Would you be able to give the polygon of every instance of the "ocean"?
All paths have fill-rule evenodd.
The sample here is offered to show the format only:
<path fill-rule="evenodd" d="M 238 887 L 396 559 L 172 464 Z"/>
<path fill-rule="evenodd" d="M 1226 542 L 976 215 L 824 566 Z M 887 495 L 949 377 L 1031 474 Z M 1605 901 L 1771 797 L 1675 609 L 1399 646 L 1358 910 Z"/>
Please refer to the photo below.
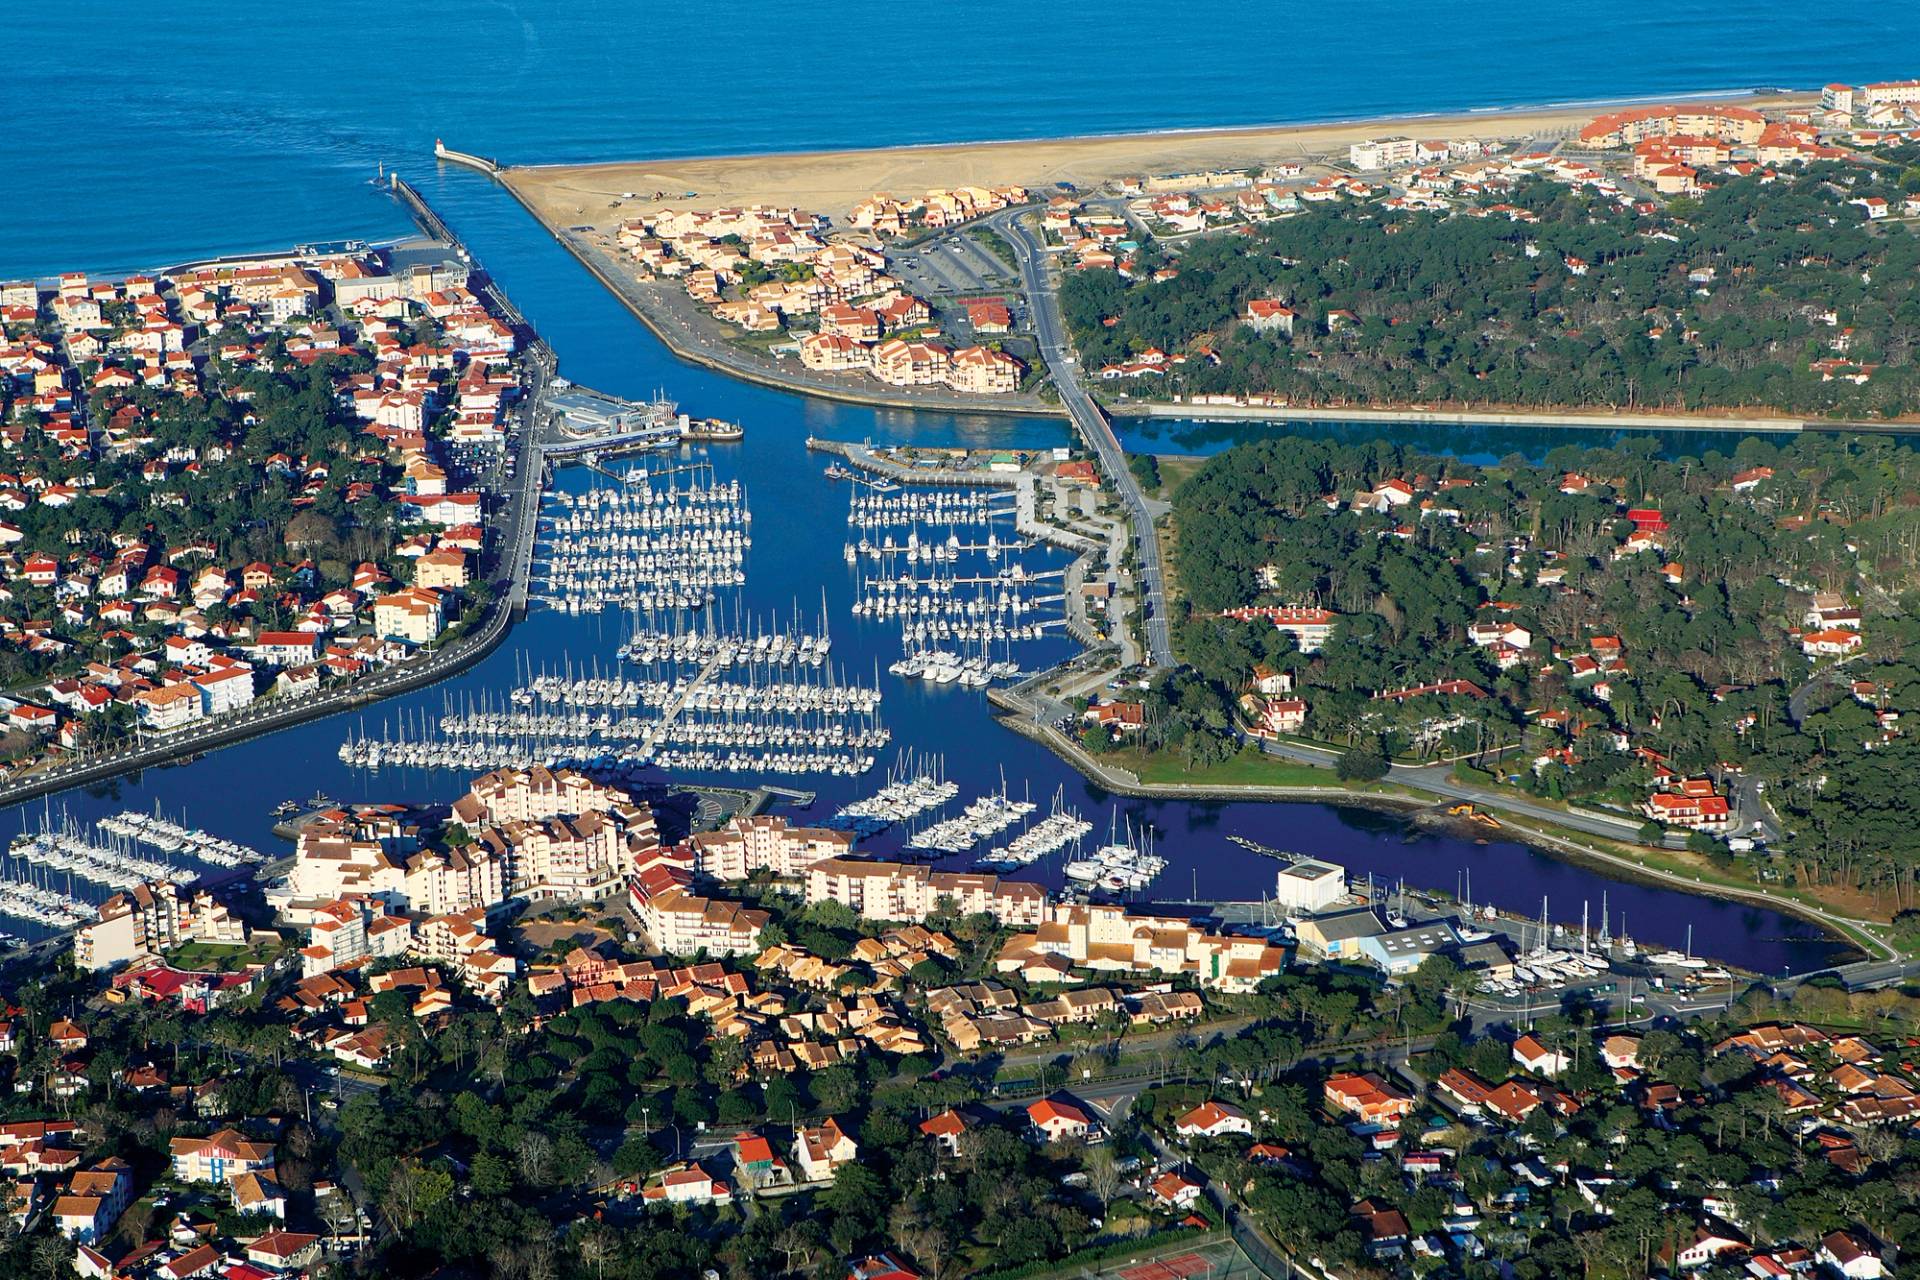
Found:
<path fill-rule="evenodd" d="M 0 98 L 32 136 L 15 165 L 26 177 L 0 211 L 0 276 L 145 268 L 204 255 L 410 231 L 401 209 L 366 181 L 381 162 L 416 181 L 558 352 L 567 377 L 611 392 L 642 397 L 661 387 L 694 412 L 743 421 L 749 442 L 710 451 L 718 469 L 742 478 L 757 518 L 743 605 L 759 614 L 830 611 L 837 661 L 862 680 L 898 652 L 898 632 L 847 616 L 854 581 L 838 555 L 846 498 L 803 448 L 805 436 L 1023 447 L 1067 442 L 1060 421 L 871 410 L 794 397 L 681 365 L 497 187 L 480 175 L 432 162 L 433 139 L 513 163 L 784 150 L 1300 121 L 1901 76 L 1884 51 L 1920 48 L 1920 12 L 1891 10 L 1812 28 L 1778 5 L 1726 25 L 1721 11 L 1690 3 L 1594 25 L 1587 9 L 1554 3 L 1517 30 L 1509 9 L 1475 1 L 1432 14 L 1408 4 L 1218 6 L 1191 16 L 1128 2 L 1105 7 L 1093 35 L 998 4 L 924 7 L 648 4 L 337 6 L 239 14 L 223 30 L 220 8 L 115 14 L 110 49 L 94 6 L 17 14 L 19 57 Z M 1777 913 L 1616 880 L 1519 846 L 1409 830 L 1399 819 L 1333 806 L 1116 802 L 1042 749 L 989 723 L 979 696 L 882 675 L 896 747 L 938 752 L 966 798 L 1007 784 L 1043 800 L 1058 791 L 1104 831 L 1118 817 L 1150 826 L 1173 863 L 1159 893 L 1253 899 L 1271 886 L 1273 864 L 1226 841 L 1230 833 L 1344 863 L 1352 873 L 1452 891 L 1472 872 L 1476 898 L 1531 915 L 1545 895 L 1562 922 L 1607 897 L 1615 921 L 1644 943 L 1679 944 L 1767 973 L 1817 964 L 1832 951 L 1808 926 Z M 618 622 L 537 612 L 485 663 L 449 685 L 0 816 L 0 834 L 62 812 L 88 820 L 125 808 L 153 809 L 276 852 L 269 807 L 321 787 L 338 799 L 450 800 L 464 785 L 456 773 L 349 771 L 334 754 L 346 734 L 428 719 L 488 691 L 497 699 L 524 669 L 611 663 Z M 1566 437 L 1434 435 L 1428 447 L 1472 455 L 1543 451 Z M 1151 423 L 1156 447 L 1202 453 L 1228 442 L 1203 424 Z M 821 795 L 814 817 L 880 784 L 868 778 L 798 780 Z"/>

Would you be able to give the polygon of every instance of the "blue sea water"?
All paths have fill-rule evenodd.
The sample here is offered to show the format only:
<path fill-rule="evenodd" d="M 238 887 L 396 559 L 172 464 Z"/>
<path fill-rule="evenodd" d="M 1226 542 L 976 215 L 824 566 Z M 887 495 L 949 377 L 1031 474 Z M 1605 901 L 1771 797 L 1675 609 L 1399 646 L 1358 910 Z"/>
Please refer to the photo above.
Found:
<path fill-rule="evenodd" d="M 17 56 L 0 86 L 0 106 L 23 134 L 12 198 L 0 203 L 0 276 L 149 267 L 202 255 L 410 230 L 400 209 L 364 181 L 381 162 L 419 183 L 555 348 L 572 379 L 633 396 L 664 387 L 695 411 L 743 420 L 750 442 L 712 455 L 746 485 L 757 518 L 745 602 L 755 610 L 815 609 L 825 591 L 840 661 L 860 675 L 898 639 L 846 616 L 853 583 L 837 555 L 844 500 L 803 449 L 806 435 L 1026 447 L 1066 441 L 1059 421 L 875 411 L 804 399 L 734 382 L 675 361 L 495 185 L 430 160 L 433 139 L 515 163 L 860 146 L 1312 120 L 1905 76 L 1920 48 L 1920 9 L 1894 7 L 1813 25 L 1785 5 L 1762 4 L 1736 22 L 1698 0 L 1596 19 L 1590 7 L 1554 0 L 1525 14 L 1491 3 L 1221 4 L 1189 11 L 1122 1 L 1092 14 L 1007 5 L 371 4 L 349 0 L 326 7 L 34 7 L 11 16 Z M 1056 789 L 1101 824 L 1117 809 L 1154 827 L 1174 864 L 1162 892 L 1252 898 L 1271 883 L 1272 865 L 1227 842 L 1230 833 L 1335 859 L 1355 872 L 1451 890 L 1470 870 L 1477 898 L 1527 913 L 1548 894 L 1558 920 L 1607 892 L 1615 916 L 1644 941 L 1678 945 L 1691 925 L 1697 950 L 1765 971 L 1816 964 L 1827 951 L 1806 926 L 1776 913 L 1608 879 L 1515 844 L 1410 833 L 1398 819 L 1320 805 L 1114 803 L 1034 744 L 991 726 L 976 695 L 881 677 L 898 743 L 945 752 L 948 769 L 971 795 L 1007 779 L 1043 798 Z M 151 807 L 271 849 L 269 806 L 320 786 L 339 799 L 447 800 L 460 786 L 454 774 L 349 772 L 334 751 L 358 719 L 322 721 L 50 803 L 84 817 Z M 370 725 L 436 716 L 449 701 L 509 687 L 518 668 L 610 660 L 616 624 L 536 612 L 492 658 L 451 685 L 384 704 L 363 718 Z M 1203 453 L 1223 443 L 1207 424 L 1150 424 L 1161 448 Z M 1464 453 L 1541 449 L 1561 439 L 1479 441 L 1436 433 L 1427 446 Z M 822 811 L 876 782 L 820 781 Z M 29 817 L 0 813 L 0 833 Z"/>

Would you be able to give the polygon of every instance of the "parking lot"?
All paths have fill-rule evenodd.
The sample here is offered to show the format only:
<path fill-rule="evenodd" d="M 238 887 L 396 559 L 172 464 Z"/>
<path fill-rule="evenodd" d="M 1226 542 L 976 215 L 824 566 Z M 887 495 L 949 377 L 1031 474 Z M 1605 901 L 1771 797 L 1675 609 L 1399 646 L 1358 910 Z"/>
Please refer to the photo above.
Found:
<path fill-rule="evenodd" d="M 966 295 L 1014 288 L 1017 282 L 1013 271 L 990 250 L 961 229 L 931 238 L 893 255 L 892 270 L 919 296 L 940 295 Z"/>

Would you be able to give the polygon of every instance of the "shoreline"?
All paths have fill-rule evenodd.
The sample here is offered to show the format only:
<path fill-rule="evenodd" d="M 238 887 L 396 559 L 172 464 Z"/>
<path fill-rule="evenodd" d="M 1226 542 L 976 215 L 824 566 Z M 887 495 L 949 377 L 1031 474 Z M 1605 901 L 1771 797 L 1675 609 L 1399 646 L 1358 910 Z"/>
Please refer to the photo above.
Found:
<path fill-rule="evenodd" d="M 1541 104 L 1518 104 L 1417 113 L 1053 136 L 760 152 L 749 154 L 638 157 L 508 164 L 492 175 L 529 203 L 547 210 L 541 221 L 566 226 L 673 206 L 764 203 L 799 206 L 834 216 L 876 193 L 965 185 L 1094 186 L 1138 173 L 1233 170 L 1271 162 L 1333 156 L 1330 168 L 1345 169 L 1347 144 L 1387 132 L 1511 141 L 1568 136 L 1603 111 L 1639 104 L 1701 100 L 1769 109 L 1803 108 L 1818 100 L 1812 91 L 1748 89 Z"/>
<path fill-rule="evenodd" d="M 1888 434 L 1920 433 L 1920 417 L 1873 420 L 1828 420 L 1777 415 L 1764 416 L 1676 412 L 1623 412 L 1615 410 L 1590 410 L 1567 406 L 1539 410 L 1457 409 L 1404 406 L 1340 407 L 1275 406 L 1252 404 L 1192 404 L 1157 401 L 1133 401 L 1105 406 L 1112 417 L 1207 422 L 1319 421 L 1449 426 L 1546 427 L 1593 430 L 1667 430 L 1784 435 L 1819 432 L 1854 432 Z"/>
<path fill-rule="evenodd" d="M 1078 133 L 884 144 L 873 147 L 770 149 L 765 151 L 501 164 L 496 158 L 483 157 L 501 179 L 514 172 L 549 172 L 571 169 L 705 163 L 716 161 L 833 157 L 903 151 L 949 151 L 977 147 L 1014 147 L 1049 143 L 1094 144 L 1123 140 L 1172 140 L 1329 129 L 1367 128 L 1455 121 L 1494 121 L 1537 114 L 1602 113 L 1619 108 L 1700 101 L 1722 104 L 1746 101 L 1786 104 L 1818 100 L 1818 89 L 1784 86 L 1771 88 L 1724 88 L 1584 99 L 1448 108 L 1433 111 L 1267 120 L 1236 124 L 1212 124 L 1143 129 L 1117 129 Z M 469 153 L 449 149 L 440 159 L 448 163 L 466 164 Z"/>
<path fill-rule="evenodd" d="M 517 202 L 678 358 L 725 375 L 796 394 L 849 403 L 932 412 L 1065 416 L 1061 409 L 988 404 L 956 409 L 852 388 L 845 390 L 798 384 L 766 371 L 740 367 L 679 341 L 650 311 L 635 282 L 625 282 L 570 225 L 549 216 L 514 177 L 528 170 L 513 166 L 496 177 Z M 1846 951 L 1845 957 L 1821 969 L 1894 952 L 1848 919 L 1791 899 L 1776 898 L 1765 890 L 1707 885 L 1584 845 L 1567 835 L 1511 823 L 1518 842 L 1570 863 L 1602 867 L 1623 879 L 1762 905 L 1809 924 Z M 1190 789 L 1170 784 L 1126 783 L 1105 774 L 1051 734 L 1016 715 L 995 715 L 1003 726 L 1039 742 L 1094 782 L 1119 794 L 1188 801 L 1205 799 L 1322 803 L 1408 814 L 1426 806 L 1413 796 L 1369 795 L 1339 786 Z M 1484 414 L 1487 424 L 1529 427 L 1582 426 L 1594 429 L 1681 429 L 1786 434 L 1808 428 L 1802 420 L 1679 415 L 1596 415 L 1572 413 Z M 1227 418 L 1418 422 L 1472 423 L 1483 415 L 1424 409 L 1274 411 L 1261 406 L 1141 406 L 1140 417 L 1205 418 L 1193 409 L 1224 411 Z M 942 144 L 953 149 L 980 144 Z"/>
<path fill-rule="evenodd" d="M 1571 834 L 1527 824 L 1502 810 L 1504 838 L 1577 866 L 1603 870 L 1624 881 L 1765 907 L 1810 925 L 1848 953 L 1807 973 L 1820 973 L 1856 962 L 1900 958 L 1900 952 L 1863 931 L 1866 924 L 1796 900 L 1774 896 L 1764 889 L 1705 884 L 1588 845 Z M 1406 791 L 1372 793 L 1343 786 L 1334 780 L 1324 785 L 1275 784 L 1270 786 L 1154 783 L 1116 778 L 1078 747 L 1048 729 L 1013 713 L 993 716 L 1004 727 L 1046 747 L 1092 783 L 1114 794 L 1153 800 L 1185 802 L 1317 803 L 1389 814 L 1412 823 L 1415 814 L 1435 804 Z M 1761 981 L 1774 975 L 1756 974 Z"/>

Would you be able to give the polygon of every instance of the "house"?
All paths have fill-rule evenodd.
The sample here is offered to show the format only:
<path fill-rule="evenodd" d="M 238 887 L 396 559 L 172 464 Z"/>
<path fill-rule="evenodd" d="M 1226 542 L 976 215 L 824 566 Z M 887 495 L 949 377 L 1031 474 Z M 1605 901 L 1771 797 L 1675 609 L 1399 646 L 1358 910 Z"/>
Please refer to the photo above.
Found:
<path fill-rule="evenodd" d="M 1176 1211 L 1190 1210 L 1200 1199 L 1204 1186 L 1181 1171 L 1171 1170 L 1162 1174 L 1150 1184 L 1150 1191 L 1154 1202 L 1164 1208 Z"/>
<path fill-rule="evenodd" d="M 1652 794 L 1643 807 L 1643 812 L 1652 820 L 1669 826 L 1700 830 L 1712 833 L 1726 830 L 1733 822 L 1730 806 L 1726 798 L 1715 795 L 1695 796 L 1664 792 Z"/>
<path fill-rule="evenodd" d="M 1511 1051 L 1513 1060 L 1524 1069 L 1537 1074 L 1552 1077 L 1572 1066 L 1572 1059 L 1564 1053 L 1550 1049 L 1531 1033 L 1520 1036 L 1515 1042 Z"/>
<path fill-rule="evenodd" d="M 1414 1102 L 1410 1096 L 1389 1085 L 1372 1072 L 1356 1073 L 1347 1072 L 1334 1075 L 1326 1081 L 1323 1091 L 1324 1102 L 1333 1110 L 1349 1114 L 1366 1123 L 1396 1125 L 1413 1111 Z"/>
<path fill-rule="evenodd" d="M 1849 1280 L 1877 1280 L 1887 1274 L 1883 1261 L 1878 1252 L 1860 1234 L 1847 1230 L 1837 1230 L 1822 1238 L 1816 1257 L 1819 1262 Z"/>
<path fill-rule="evenodd" d="M 1717 1219 L 1709 1217 L 1694 1226 L 1690 1237 L 1682 1237 L 1687 1243 L 1665 1246 L 1661 1252 L 1661 1258 L 1670 1260 L 1677 1270 L 1692 1270 L 1707 1266 L 1726 1256 L 1743 1252 L 1750 1247 L 1748 1242 L 1731 1227 Z"/>
<path fill-rule="evenodd" d="M 1604 1039 L 1600 1047 L 1601 1060 L 1614 1071 L 1637 1069 L 1640 1041 L 1637 1036 L 1622 1034 L 1611 1034 Z"/>
<path fill-rule="evenodd" d="M 1216 1138 L 1229 1134 L 1252 1135 L 1252 1124 L 1244 1113 L 1228 1104 L 1209 1100 L 1178 1118 L 1175 1124 L 1175 1133 L 1184 1140 L 1195 1138 Z"/>
<path fill-rule="evenodd" d="M 1370 1257 L 1381 1259 L 1397 1257 L 1405 1250 L 1410 1237 L 1410 1228 L 1404 1215 L 1398 1210 L 1377 1205 L 1371 1200 L 1361 1200 L 1350 1212 L 1365 1239 L 1365 1246 Z"/>
<path fill-rule="evenodd" d="M 1095 1122 L 1081 1107 L 1071 1101 L 1060 1098 L 1048 1098 L 1030 1104 L 1026 1109 L 1031 1129 L 1045 1141 L 1090 1141 L 1095 1135 L 1096 1129 Z"/>
<path fill-rule="evenodd" d="M 659 1172 L 643 1187 L 642 1196 L 645 1201 L 672 1204 L 729 1204 L 732 1199 L 730 1187 L 726 1183 L 711 1176 L 699 1164 L 680 1164 Z"/>
<path fill-rule="evenodd" d="M 319 1236 L 283 1230 L 274 1230 L 252 1241 L 245 1249 L 247 1261 L 276 1272 L 288 1271 L 311 1264 L 318 1254 Z"/>
<path fill-rule="evenodd" d="M 1242 320 L 1248 327 L 1258 332 L 1280 332 L 1289 336 L 1293 334 L 1296 314 L 1292 309 L 1277 301 L 1265 299 L 1252 299 L 1247 302 L 1243 311 Z"/>
<path fill-rule="evenodd" d="M 955 1108 L 948 1109 L 922 1122 L 919 1126 L 919 1131 L 931 1140 L 938 1149 L 948 1155 L 959 1156 L 962 1136 L 970 1126 L 966 1116 Z"/>
<path fill-rule="evenodd" d="M 803 1182 L 830 1181 L 839 1168 L 857 1162 L 858 1145 L 839 1125 L 837 1119 L 829 1117 L 821 1126 L 799 1128 L 795 1136 L 792 1152 Z"/>
<path fill-rule="evenodd" d="M 287 1208 L 287 1193 L 272 1176 L 262 1173 L 242 1173 L 232 1177 L 229 1187 L 236 1211 L 245 1214 L 262 1214 L 284 1221 Z"/>
<path fill-rule="evenodd" d="M 775 1153 L 765 1137 L 750 1131 L 740 1134 L 735 1140 L 735 1159 L 746 1185 L 755 1189 L 770 1187 L 793 1186 L 795 1181 L 792 1171 Z"/>
<path fill-rule="evenodd" d="M 1804 654 L 1811 657 L 1834 656 L 1848 656 L 1858 651 L 1863 643 L 1863 636 L 1856 630 L 1837 626 L 1805 633 L 1801 637 L 1801 646 Z"/>

